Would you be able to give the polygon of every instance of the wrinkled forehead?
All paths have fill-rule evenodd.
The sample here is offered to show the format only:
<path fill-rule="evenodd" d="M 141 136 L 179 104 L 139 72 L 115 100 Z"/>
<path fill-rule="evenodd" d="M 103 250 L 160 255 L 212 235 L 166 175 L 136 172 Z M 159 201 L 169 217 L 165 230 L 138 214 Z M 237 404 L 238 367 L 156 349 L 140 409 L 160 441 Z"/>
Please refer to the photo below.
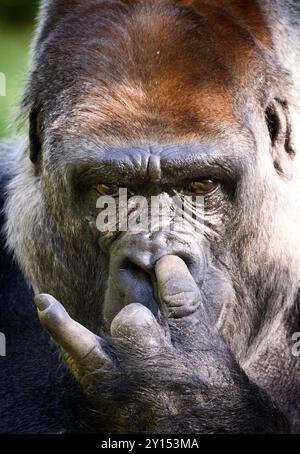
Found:
<path fill-rule="evenodd" d="M 39 63 L 30 88 L 46 112 L 55 112 L 64 122 L 76 119 L 80 126 L 115 133 L 117 128 L 133 133 L 134 129 L 169 130 L 173 129 L 180 130 L 201 127 L 210 129 L 214 123 L 232 122 L 236 115 L 236 101 L 240 92 L 245 96 L 245 90 L 252 94 L 257 84 L 266 76 L 265 52 L 267 52 L 268 31 L 259 17 L 256 22 L 256 35 L 249 32 L 249 24 L 243 23 L 243 18 L 234 16 L 233 10 L 215 7 L 216 2 L 166 1 L 100 2 L 79 2 L 80 8 L 69 10 L 60 16 L 56 15 L 54 23 L 45 27 L 40 39 Z M 192 7 L 190 3 L 197 3 L 197 8 Z"/>

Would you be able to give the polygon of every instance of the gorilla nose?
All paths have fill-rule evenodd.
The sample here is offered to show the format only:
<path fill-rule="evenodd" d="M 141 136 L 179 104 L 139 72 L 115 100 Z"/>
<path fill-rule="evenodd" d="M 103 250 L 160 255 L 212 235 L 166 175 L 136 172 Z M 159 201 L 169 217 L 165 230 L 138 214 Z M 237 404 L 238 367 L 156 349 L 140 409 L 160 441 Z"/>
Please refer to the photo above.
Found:
<path fill-rule="evenodd" d="M 182 233 L 160 231 L 152 233 L 145 232 L 137 234 L 129 234 L 120 239 L 114 246 L 111 251 L 111 255 L 112 272 L 117 272 L 120 270 L 132 270 L 135 272 L 139 270 L 143 270 L 145 274 L 149 276 L 153 279 L 155 266 L 156 262 L 165 255 L 171 255 L 180 257 L 186 264 L 196 282 L 200 284 L 202 280 L 203 273 L 206 268 L 205 248 L 203 242 L 197 238 L 197 240 L 188 232 L 180 232 Z"/>
<path fill-rule="evenodd" d="M 122 308 L 131 303 L 138 303 L 147 307 L 156 317 L 164 319 L 165 315 L 159 302 L 155 272 L 155 266 L 159 259 L 167 255 L 172 255 L 180 257 L 186 264 L 196 283 L 200 286 L 202 282 L 204 267 L 203 253 L 200 249 L 190 238 L 184 237 L 169 233 L 159 232 L 155 234 L 146 233 L 140 234 L 131 234 L 125 235 L 116 242 L 111 250 L 108 285 L 104 307 L 105 319 L 109 324 Z"/>

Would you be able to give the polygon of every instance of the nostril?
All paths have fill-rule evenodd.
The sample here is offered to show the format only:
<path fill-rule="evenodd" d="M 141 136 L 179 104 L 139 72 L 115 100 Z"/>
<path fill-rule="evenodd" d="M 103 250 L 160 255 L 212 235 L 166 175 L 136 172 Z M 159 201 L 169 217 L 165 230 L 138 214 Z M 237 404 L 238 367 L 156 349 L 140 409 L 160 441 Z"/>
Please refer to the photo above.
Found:
<path fill-rule="evenodd" d="M 133 276 L 139 276 L 142 270 L 149 278 L 152 284 L 156 282 L 155 271 L 155 265 L 159 259 L 160 259 L 165 255 L 173 255 L 179 257 L 186 265 L 188 269 L 192 276 L 198 280 L 200 275 L 204 268 L 203 262 L 200 257 L 194 258 L 191 254 L 180 251 L 175 251 L 177 252 L 165 254 L 161 254 L 157 257 L 153 256 L 151 258 L 147 256 L 134 256 L 125 258 L 119 268 L 125 272 L 129 273 Z"/>
<path fill-rule="evenodd" d="M 176 253 L 168 255 L 174 255 L 180 258 L 185 264 L 195 281 L 199 286 L 203 284 L 204 277 L 206 270 L 207 266 L 207 262 L 203 251 L 198 251 L 198 255 L 194 254 L 186 253 L 183 251 L 176 251 Z"/>
<path fill-rule="evenodd" d="M 122 263 L 120 267 L 120 278 L 119 285 L 122 290 L 122 292 L 125 296 L 125 305 L 133 303 L 139 303 L 150 309 L 152 313 L 157 317 L 159 310 L 156 297 L 156 292 L 154 282 L 154 270 L 152 271 L 148 266 L 141 266 L 127 258 Z"/>
<path fill-rule="evenodd" d="M 183 253 L 177 253 L 176 256 L 178 257 L 184 262 L 188 269 L 191 274 L 194 275 L 196 271 L 196 267 L 198 272 L 198 265 L 195 260 L 191 255 Z"/>
<path fill-rule="evenodd" d="M 142 272 L 148 279 L 151 274 L 147 267 L 142 265 L 142 264 L 135 263 L 128 259 L 125 259 L 121 266 L 121 270 L 125 273 L 132 276 L 140 276 Z"/>
<path fill-rule="evenodd" d="M 135 273 L 139 273 L 141 270 L 145 273 L 151 277 L 154 273 L 154 264 L 150 264 L 149 261 L 144 260 L 137 257 L 133 257 L 124 259 L 120 267 L 122 269 L 125 271 L 130 272 L 134 275 Z"/>
<path fill-rule="evenodd" d="M 186 254 L 182 253 L 178 253 L 177 255 L 180 259 L 184 261 L 188 269 L 189 269 L 194 265 L 194 261 L 192 257 Z"/>

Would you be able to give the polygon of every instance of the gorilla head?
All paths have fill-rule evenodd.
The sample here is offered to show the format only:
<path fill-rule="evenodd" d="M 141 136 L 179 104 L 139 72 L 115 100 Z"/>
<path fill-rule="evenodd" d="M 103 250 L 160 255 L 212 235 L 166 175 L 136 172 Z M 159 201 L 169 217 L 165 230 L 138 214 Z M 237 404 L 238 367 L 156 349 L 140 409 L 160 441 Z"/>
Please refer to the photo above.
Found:
<path fill-rule="evenodd" d="M 47 292 L 59 298 L 73 318 L 94 332 L 105 330 L 123 307 L 135 302 L 147 306 L 167 330 L 171 319 L 186 318 L 193 325 L 192 313 L 199 318 L 199 301 L 208 313 L 212 329 L 222 333 L 231 352 L 255 381 L 273 394 L 279 403 L 278 367 L 267 369 L 274 360 L 270 346 L 281 342 L 288 352 L 288 334 L 294 322 L 293 317 L 300 273 L 300 256 L 298 234 L 300 223 L 300 173 L 295 126 L 296 113 L 292 76 L 281 65 L 274 48 L 271 29 L 258 2 L 221 1 L 153 0 L 109 1 L 105 0 L 68 2 L 52 0 L 41 7 L 41 21 L 34 47 L 32 69 L 23 104 L 25 113 L 30 115 L 30 143 L 16 159 L 6 207 L 9 244 L 36 293 Z M 120 187 L 128 190 L 129 213 L 135 213 L 130 201 L 133 196 L 161 196 L 172 212 L 173 196 L 204 196 L 204 223 L 193 229 L 193 218 L 177 231 L 163 227 L 158 231 L 101 233 L 95 224 L 100 210 L 96 208 L 98 195 L 118 197 Z M 174 291 L 177 295 L 186 277 L 176 267 L 182 266 L 176 257 L 184 261 L 199 292 L 199 300 L 189 299 L 161 304 L 160 261 L 166 256 L 176 256 L 167 266 L 182 279 Z"/>

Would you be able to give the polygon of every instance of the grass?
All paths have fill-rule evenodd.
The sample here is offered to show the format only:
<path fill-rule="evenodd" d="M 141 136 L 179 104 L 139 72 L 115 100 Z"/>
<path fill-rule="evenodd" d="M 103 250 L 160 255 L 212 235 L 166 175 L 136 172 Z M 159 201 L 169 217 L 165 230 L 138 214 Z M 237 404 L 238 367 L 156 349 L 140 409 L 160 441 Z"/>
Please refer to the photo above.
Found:
<path fill-rule="evenodd" d="M 28 26 L 19 26 L 13 27 L 0 23 L 0 73 L 5 74 L 6 84 L 6 96 L 0 96 L 0 137 L 11 136 L 16 133 L 16 128 L 14 125 L 14 112 L 21 95 L 26 79 L 26 74 L 28 63 L 28 56 L 32 32 L 32 27 Z"/>

